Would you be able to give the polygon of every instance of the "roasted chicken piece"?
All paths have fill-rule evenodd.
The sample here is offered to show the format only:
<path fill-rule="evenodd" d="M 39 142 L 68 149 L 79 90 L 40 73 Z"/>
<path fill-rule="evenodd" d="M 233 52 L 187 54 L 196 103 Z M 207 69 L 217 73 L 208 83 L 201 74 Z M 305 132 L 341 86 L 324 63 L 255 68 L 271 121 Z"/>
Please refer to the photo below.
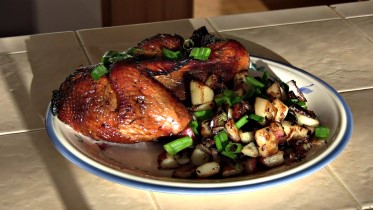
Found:
<path fill-rule="evenodd" d="M 90 74 L 91 68 L 84 68 L 79 70 L 68 78 L 61 86 L 59 91 L 54 91 L 54 106 L 58 106 L 58 118 L 63 122 L 69 125 L 75 130 L 94 139 L 98 139 L 120 143 L 134 143 L 142 141 L 151 141 L 163 136 L 175 135 L 181 132 L 187 127 L 191 117 L 186 107 L 172 94 L 160 84 L 152 78 L 146 75 L 141 71 L 130 64 L 118 63 L 108 76 L 101 77 L 98 81 L 93 81 Z"/>
<path fill-rule="evenodd" d="M 219 39 L 213 36 L 204 27 L 195 31 L 190 39 L 198 46 L 203 46 L 211 48 L 211 55 L 207 61 L 201 61 L 189 58 L 187 50 L 183 50 L 184 39 L 177 35 L 159 34 L 145 40 L 129 50 L 133 58 L 113 63 L 109 69 L 109 73 L 94 81 L 90 74 L 94 66 L 79 68 L 63 82 L 59 89 L 53 92 L 51 107 L 52 113 L 75 130 L 89 137 L 106 141 L 120 143 L 132 143 L 156 140 L 161 137 L 180 134 L 187 127 L 192 118 L 188 110 L 181 101 L 186 99 L 186 93 L 185 82 L 189 79 L 205 80 L 212 73 L 219 75 L 219 79 L 223 81 L 230 81 L 236 72 L 249 67 L 249 57 L 244 47 L 236 41 L 232 40 Z M 162 57 L 162 48 L 173 50 L 182 50 L 183 58 L 176 60 L 167 60 Z"/>

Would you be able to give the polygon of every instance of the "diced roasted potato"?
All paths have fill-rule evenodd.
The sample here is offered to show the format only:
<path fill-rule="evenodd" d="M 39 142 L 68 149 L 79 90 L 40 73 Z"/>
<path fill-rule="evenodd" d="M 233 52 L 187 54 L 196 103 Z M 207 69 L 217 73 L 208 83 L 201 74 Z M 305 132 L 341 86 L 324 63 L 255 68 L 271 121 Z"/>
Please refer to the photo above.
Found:
<path fill-rule="evenodd" d="M 224 83 L 221 81 L 219 81 L 219 77 L 215 74 L 212 74 L 206 79 L 205 84 L 211 88 L 211 89 L 215 90 L 219 90 L 223 89 Z"/>
<path fill-rule="evenodd" d="M 196 173 L 198 177 L 202 178 L 206 178 L 217 174 L 220 172 L 220 165 L 216 162 L 210 162 L 206 163 L 197 167 L 196 169 Z"/>
<path fill-rule="evenodd" d="M 237 128 L 233 119 L 229 119 L 225 124 L 225 128 L 228 135 L 231 140 L 235 142 L 239 142 L 240 141 L 240 137 L 238 128 Z"/>
<path fill-rule="evenodd" d="M 241 151 L 244 155 L 251 157 L 258 157 L 259 155 L 258 149 L 254 142 L 250 142 L 249 144 L 245 145 Z"/>
<path fill-rule="evenodd" d="M 201 136 L 207 138 L 205 137 L 209 137 L 213 135 L 212 130 L 210 126 L 210 122 L 206 120 L 204 121 L 199 125 L 201 125 L 200 132 Z"/>
<path fill-rule="evenodd" d="M 307 128 L 296 124 L 292 125 L 291 123 L 287 121 L 283 121 L 282 124 L 283 127 L 286 135 L 285 140 L 290 141 L 288 140 L 297 139 L 302 139 L 308 137 L 311 133 L 311 131 Z"/>
<path fill-rule="evenodd" d="M 269 128 L 275 136 L 277 142 L 279 142 L 285 139 L 286 135 L 285 131 L 284 130 L 284 129 L 280 123 L 276 122 L 271 122 L 268 126 Z"/>
<path fill-rule="evenodd" d="M 278 151 L 278 142 L 277 142 L 275 134 L 273 133 L 269 127 L 265 127 L 261 129 L 260 129 L 255 132 L 255 138 L 256 142 L 259 147 L 258 149 L 260 157 L 268 157 L 277 153 Z"/>
<path fill-rule="evenodd" d="M 272 104 L 277 108 L 277 112 L 274 120 L 278 122 L 282 122 L 284 120 L 288 113 L 288 109 L 289 110 L 287 106 L 279 99 L 276 99 L 272 101 Z"/>
<path fill-rule="evenodd" d="M 247 70 L 243 70 L 235 74 L 234 79 L 234 86 L 236 87 L 240 85 L 240 84 L 244 84 L 246 83 L 246 79 L 248 76 L 249 75 Z"/>
<path fill-rule="evenodd" d="M 264 165 L 268 167 L 273 167 L 281 165 L 284 163 L 284 152 L 282 151 L 277 151 L 279 152 L 275 154 L 267 157 L 259 158 L 260 162 Z"/>
<path fill-rule="evenodd" d="M 266 119 L 270 121 L 272 121 L 275 119 L 277 112 L 277 108 L 268 100 L 263 98 L 257 97 L 256 96 L 254 106 L 255 114 L 265 118 Z M 265 124 L 264 122 L 263 124 Z"/>
<path fill-rule="evenodd" d="M 266 91 L 266 94 L 272 99 L 281 99 L 282 97 L 282 93 L 281 88 L 278 82 L 275 82 L 269 86 Z"/>
<path fill-rule="evenodd" d="M 192 111 L 200 111 L 211 110 L 214 106 L 214 102 L 208 102 L 206 103 L 200 104 L 192 106 L 190 109 Z"/>
<path fill-rule="evenodd" d="M 240 136 L 241 142 L 246 143 L 248 143 L 254 141 L 254 132 L 250 131 L 245 131 L 245 132 L 241 130 L 239 130 L 239 134 Z"/>
<path fill-rule="evenodd" d="M 191 81 L 190 84 L 191 101 L 193 105 L 197 105 L 207 103 L 212 102 L 214 98 L 214 91 L 208 86 L 201 82 L 197 81 Z"/>
<path fill-rule="evenodd" d="M 289 108 L 289 112 L 291 112 L 295 117 L 298 125 L 305 126 L 319 127 L 320 123 L 317 118 L 314 112 L 303 108 L 298 105 L 290 105 Z"/>
<path fill-rule="evenodd" d="M 210 154 L 204 151 L 197 145 L 194 149 L 191 155 L 191 161 L 193 164 L 194 165 L 198 166 L 208 162 L 210 161 Z"/>
<path fill-rule="evenodd" d="M 316 118 L 312 118 L 303 114 L 299 113 L 296 113 L 295 116 L 296 116 L 298 125 L 303 125 L 308 126 L 317 127 L 321 124 L 320 123 Z"/>
<path fill-rule="evenodd" d="M 158 164 L 161 169 L 174 169 L 179 167 L 179 165 L 174 156 L 169 154 L 165 151 L 158 156 Z"/>

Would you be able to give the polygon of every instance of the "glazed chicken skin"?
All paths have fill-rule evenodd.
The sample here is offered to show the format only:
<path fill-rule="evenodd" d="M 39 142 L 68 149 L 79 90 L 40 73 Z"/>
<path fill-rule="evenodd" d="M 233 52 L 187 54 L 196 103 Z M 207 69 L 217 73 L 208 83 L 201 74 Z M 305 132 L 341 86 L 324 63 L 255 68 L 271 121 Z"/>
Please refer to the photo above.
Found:
<path fill-rule="evenodd" d="M 195 31 L 190 39 L 198 46 L 211 47 L 211 54 L 207 61 L 196 60 L 188 57 L 184 50 L 182 58 L 177 60 L 169 60 L 162 57 L 162 47 L 171 50 L 183 50 L 184 39 L 178 35 L 159 34 L 145 40 L 129 51 L 133 54 L 133 58 L 117 62 L 111 65 L 108 73 L 97 80 L 92 80 L 91 73 L 95 66 L 85 67 L 78 69 L 63 82 L 58 90 L 53 91 L 51 107 L 52 113 L 57 116 L 60 120 L 82 134 L 97 140 L 119 143 L 132 143 L 153 141 L 165 136 L 178 135 L 189 126 L 192 116 L 182 101 L 186 100 L 187 82 L 193 79 L 204 81 L 209 75 L 214 74 L 218 75 L 220 80 L 228 82 L 232 79 L 235 73 L 243 69 L 247 69 L 249 64 L 249 57 L 245 48 L 238 41 L 219 39 L 209 34 L 204 27 Z"/>
<path fill-rule="evenodd" d="M 69 125 L 75 130 L 94 139 L 98 139 L 118 143 L 134 143 L 142 141 L 151 141 L 163 136 L 176 135 L 185 129 L 188 125 L 191 119 L 188 109 L 174 96 L 159 83 L 136 68 L 130 65 L 119 64 L 111 71 L 109 76 L 101 77 L 97 82 L 91 79 L 90 68 L 84 68 L 70 77 L 61 87 L 58 94 L 64 94 L 57 97 L 63 100 L 58 109 L 58 116 L 61 121 Z"/>

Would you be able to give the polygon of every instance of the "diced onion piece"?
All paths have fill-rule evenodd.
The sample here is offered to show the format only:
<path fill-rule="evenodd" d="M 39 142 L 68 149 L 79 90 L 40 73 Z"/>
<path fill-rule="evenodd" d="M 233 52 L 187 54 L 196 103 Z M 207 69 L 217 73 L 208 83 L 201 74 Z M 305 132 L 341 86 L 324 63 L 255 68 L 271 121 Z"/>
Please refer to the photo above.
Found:
<path fill-rule="evenodd" d="M 208 162 L 196 168 L 196 172 L 197 176 L 201 178 L 205 178 L 218 174 L 220 171 L 220 165 L 216 162 Z"/>
<path fill-rule="evenodd" d="M 191 81 L 190 84 L 191 101 L 193 105 L 198 105 L 206 103 L 212 102 L 214 98 L 214 91 L 208 86 L 201 82 L 197 81 Z"/>

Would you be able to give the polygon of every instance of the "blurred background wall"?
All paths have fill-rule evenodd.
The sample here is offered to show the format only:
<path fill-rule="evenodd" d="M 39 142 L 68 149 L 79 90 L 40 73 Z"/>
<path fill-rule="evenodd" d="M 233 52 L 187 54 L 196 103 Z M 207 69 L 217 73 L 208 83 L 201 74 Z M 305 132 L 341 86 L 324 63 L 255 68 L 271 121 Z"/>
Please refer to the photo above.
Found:
<path fill-rule="evenodd" d="M 0 0 L 0 37 L 14 36 L 39 33 L 44 33 L 74 30 L 86 28 L 102 27 L 101 6 L 101 0 Z"/>
<path fill-rule="evenodd" d="M 326 5 L 349 2 L 360 1 L 358 0 L 0 0 L 0 37 L 4 37 L 42 33 L 76 30 L 90 28 L 151 22 L 169 20 L 197 17 L 196 18 L 224 15 L 253 12 L 300 7 L 322 5 Z"/>

